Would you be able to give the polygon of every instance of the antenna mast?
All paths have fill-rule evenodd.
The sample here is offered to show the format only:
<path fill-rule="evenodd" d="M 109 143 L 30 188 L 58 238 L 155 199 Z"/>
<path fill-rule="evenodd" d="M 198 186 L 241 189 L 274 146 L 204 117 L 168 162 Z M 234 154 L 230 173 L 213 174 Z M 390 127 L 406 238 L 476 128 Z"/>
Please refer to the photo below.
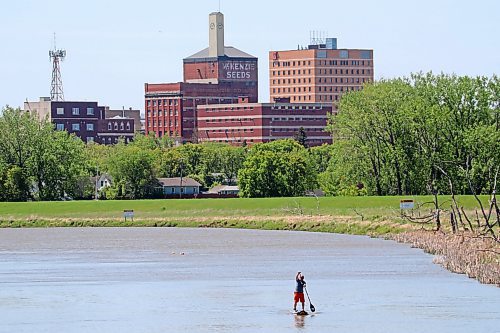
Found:
<path fill-rule="evenodd" d="M 54 32 L 54 50 L 49 51 L 49 57 L 53 64 L 52 69 L 51 93 L 50 97 L 52 101 L 64 101 L 63 87 L 60 69 L 60 61 L 63 61 L 66 56 L 66 50 L 56 50 L 56 37 Z"/>

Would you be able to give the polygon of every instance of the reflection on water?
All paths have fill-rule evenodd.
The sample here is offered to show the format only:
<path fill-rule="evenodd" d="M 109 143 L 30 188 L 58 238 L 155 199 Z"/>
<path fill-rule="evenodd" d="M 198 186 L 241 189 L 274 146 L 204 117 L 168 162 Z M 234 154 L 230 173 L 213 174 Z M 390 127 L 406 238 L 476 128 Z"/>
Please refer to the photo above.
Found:
<path fill-rule="evenodd" d="M 432 257 L 405 245 L 364 237 L 314 233 L 210 229 L 140 228 L 70 228 L 66 229 L 0 229 L 0 332 L 258 332 L 287 332 L 299 330 L 305 332 L 498 332 L 500 296 L 499 288 L 482 285 L 464 276 L 452 274 L 432 263 Z M 319 312 L 305 317 L 292 315 L 294 276 L 299 269 L 307 276 L 308 290 Z"/>
<path fill-rule="evenodd" d="M 305 327 L 305 316 L 298 315 L 294 315 L 295 323 L 295 327 L 301 329 Z"/>

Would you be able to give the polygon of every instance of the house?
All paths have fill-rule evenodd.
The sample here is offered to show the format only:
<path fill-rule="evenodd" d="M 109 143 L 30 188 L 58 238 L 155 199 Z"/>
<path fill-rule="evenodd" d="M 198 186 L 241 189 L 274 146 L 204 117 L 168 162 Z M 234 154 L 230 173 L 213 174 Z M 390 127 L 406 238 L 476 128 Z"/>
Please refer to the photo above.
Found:
<path fill-rule="evenodd" d="M 163 189 L 163 194 L 168 196 L 173 195 L 185 195 L 192 196 L 200 194 L 200 188 L 202 185 L 194 179 L 187 177 L 176 177 L 174 178 L 158 178 L 158 181 Z"/>
<path fill-rule="evenodd" d="M 239 192 L 239 188 L 238 186 L 220 185 L 214 187 L 208 191 L 209 194 L 228 195 L 235 195 L 237 196 Z"/>
<path fill-rule="evenodd" d="M 110 187 L 112 184 L 112 178 L 109 174 L 105 173 L 102 174 L 98 176 L 90 177 L 90 180 L 94 189 L 97 188 L 97 191 L 100 191 L 107 187 Z"/>
<path fill-rule="evenodd" d="M 97 190 L 100 191 L 104 189 L 106 187 L 110 187 L 112 184 L 112 177 L 108 174 L 104 173 L 102 174 L 101 174 L 97 181 Z"/>

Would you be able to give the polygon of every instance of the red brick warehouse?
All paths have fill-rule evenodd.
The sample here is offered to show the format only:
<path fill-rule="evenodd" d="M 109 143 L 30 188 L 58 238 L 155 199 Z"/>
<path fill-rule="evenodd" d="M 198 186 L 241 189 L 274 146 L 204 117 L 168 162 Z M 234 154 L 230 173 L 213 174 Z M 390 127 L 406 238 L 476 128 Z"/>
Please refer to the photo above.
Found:
<path fill-rule="evenodd" d="M 307 144 L 311 147 L 333 142 L 331 135 L 324 130 L 332 110 L 332 104 L 318 103 L 291 103 L 287 100 L 281 100 L 275 103 L 250 103 L 244 98 L 240 98 L 239 104 L 198 105 L 198 118 L 199 140 L 204 141 L 229 143 L 238 145 L 266 142 L 293 137 L 302 127 L 307 135 Z"/>
<path fill-rule="evenodd" d="M 239 96 L 247 96 L 250 102 L 258 102 L 258 62 L 257 58 L 233 47 L 224 45 L 224 19 L 222 13 L 211 13 L 209 17 L 209 47 L 183 60 L 184 81 L 176 83 L 156 84 L 145 83 L 145 127 L 146 133 L 153 132 L 160 137 L 165 135 L 178 138 L 179 142 L 198 141 L 196 109 L 198 105 L 213 104 L 225 104 L 236 103 Z"/>

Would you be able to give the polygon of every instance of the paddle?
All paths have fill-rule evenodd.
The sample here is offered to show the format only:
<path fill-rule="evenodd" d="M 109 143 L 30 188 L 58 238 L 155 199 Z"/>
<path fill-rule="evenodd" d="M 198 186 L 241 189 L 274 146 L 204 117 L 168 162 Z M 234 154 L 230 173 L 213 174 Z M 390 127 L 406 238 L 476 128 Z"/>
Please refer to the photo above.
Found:
<path fill-rule="evenodd" d="M 311 302 L 310 298 L 308 294 L 307 289 L 305 286 L 304 289 L 308 298 L 310 306 L 310 310 L 311 312 L 315 312 L 315 308 L 313 304 Z"/>

